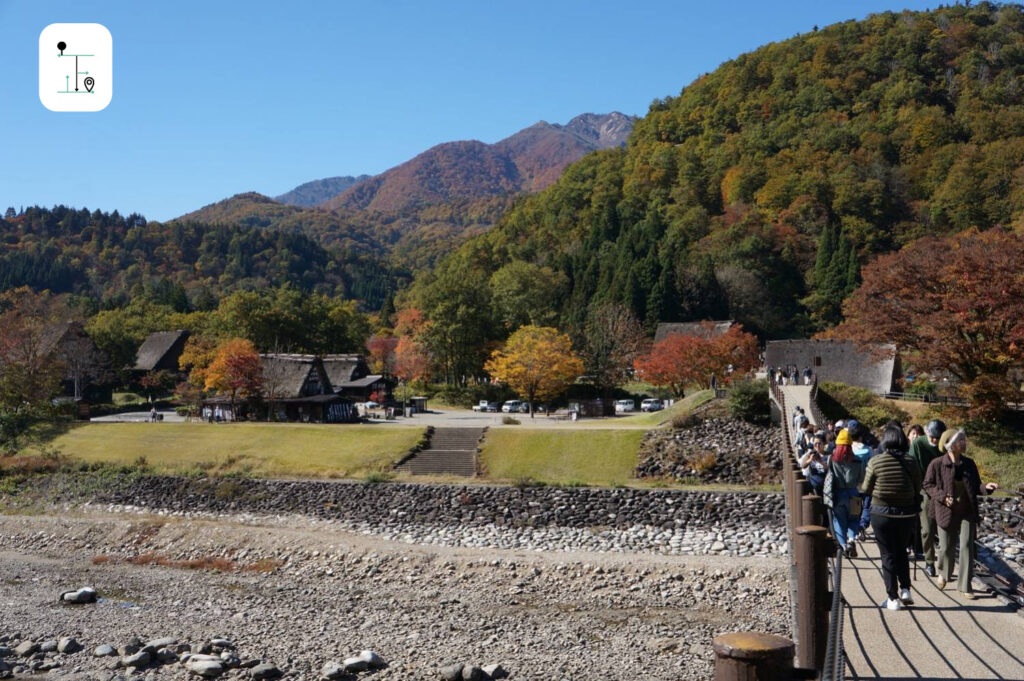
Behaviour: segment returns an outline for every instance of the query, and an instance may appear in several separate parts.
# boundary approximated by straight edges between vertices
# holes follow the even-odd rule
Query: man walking
[[[927,490],[924,490],[922,504],[919,515],[920,533],[915,533],[914,542],[915,558],[924,559],[926,564],[925,571],[929,577],[935,578],[937,574],[935,565],[936,557],[937,524]],[[917,438],[911,443],[909,456],[915,460],[923,471],[927,471],[930,463],[942,454],[938,447],[939,440],[947,428],[942,420],[934,419],[925,426],[925,435]]]

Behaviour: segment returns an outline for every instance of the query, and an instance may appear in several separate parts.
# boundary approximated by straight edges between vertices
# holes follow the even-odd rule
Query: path
[[[1024,679],[1024,619],[993,597],[980,592],[974,601],[965,600],[956,590],[954,582],[941,592],[926,575],[921,562],[911,589],[916,604],[903,611],[892,612],[878,607],[885,595],[877,546],[871,541],[862,544],[861,558],[843,561],[842,593],[849,606],[843,634],[844,647],[848,657],[845,679],[959,679],[969,681],[977,679]]]
[[[816,426],[820,424],[815,423],[814,412],[811,408],[811,386],[801,385],[788,385],[784,386],[780,386],[785,402],[786,413],[784,415],[792,424],[793,412],[796,406],[801,406],[808,417]]]

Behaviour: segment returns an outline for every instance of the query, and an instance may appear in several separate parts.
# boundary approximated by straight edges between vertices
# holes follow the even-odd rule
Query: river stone
[[[220,661],[212,660],[205,660],[192,658],[189,659],[185,666],[191,672],[199,676],[206,678],[211,678],[219,676],[224,672],[224,668]]]
[[[462,668],[462,681],[485,681],[484,673],[481,668],[476,666],[467,665]]]
[[[92,587],[84,587],[77,590],[62,593],[60,599],[65,602],[79,604],[94,603],[97,599],[97,592]]]
[[[115,656],[117,653],[116,649],[111,645],[107,644],[103,644],[96,647],[93,653],[94,656],[99,657]]]
[[[39,644],[32,641],[22,641],[14,650],[15,654],[20,657],[28,657],[38,652],[40,647]]]
[[[343,663],[344,671],[354,673],[362,672],[369,668],[369,663],[360,657],[352,657],[344,659]]]
[[[484,665],[482,669],[489,679],[503,679],[508,676],[508,672],[499,664]]]
[[[443,667],[439,670],[440,676],[443,681],[461,681],[464,664],[458,663]]]
[[[370,650],[364,650],[359,653],[359,658],[367,662],[369,669],[381,669],[387,667],[386,661],[374,651]]]
[[[349,677],[344,666],[336,662],[327,662],[323,667],[321,671],[321,678],[331,681],[335,681]]]
[[[56,652],[58,648],[58,640],[48,640],[40,643],[39,651],[45,653],[49,653]]]
[[[85,647],[72,637],[64,637],[58,643],[57,649],[60,653],[67,654],[72,654],[80,651]]]
[[[122,658],[121,662],[124,667],[140,668],[148,665],[152,659],[148,652],[141,651],[134,654],[128,655]]]
[[[282,674],[281,670],[272,664],[264,663],[254,666],[250,671],[250,676],[257,681],[270,680],[280,678]]]
[[[171,637],[165,637],[161,638],[155,639],[146,642],[144,648],[151,648],[155,651],[160,649],[177,645],[178,639]]]

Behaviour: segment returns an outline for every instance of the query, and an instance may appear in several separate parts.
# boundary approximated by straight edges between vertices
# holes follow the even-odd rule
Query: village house
[[[42,332],[39,343],[39,354],[63,366],[64,370],[61,383],[61,391],[58,398],[93,404],[112,402],[112,375],[109,359],[95,344],[80,322],[74,321],[49,325]]]
[[[367,362],[363,356],[358,354],[329,354],[322,357],[323,363],[328,375],[332,389],[340,395],[351,399],[356,402],[366,402],[376,395],[381,398],[381,402],[389,400],[391,396],[392,384],[381,375],[371,374]]]
[[[139,348],[136,354],[136,362],[132,368],[133,372],[143,373],[161,371],[176,373],[185,368],[179,366],[179,360],[190,334],[187,330],[176,330],[151,333]]]

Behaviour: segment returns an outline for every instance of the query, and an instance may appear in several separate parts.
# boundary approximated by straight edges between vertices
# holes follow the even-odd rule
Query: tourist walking
[[[916,463],[908,455],[909,444],[902,428],[887,426],[880,441],[880,453],[869,460],[861,488],[863,493],[872,497],[870,509],[871,526],[880,550],[883,576],[886,588],[886,597],[881,606],[893,611],[913,603],[910,591],[910,574],[907,550],[911,543],[920,506],[922,474]]]
[[[866,469],[868,462],[877,451],[868,441],[873,441],[877,446],[877,441],[867,428],[855,419],[849,419],[846,426],[850,436],[853,453]],[[871,498],[869,495],[862,497],[862,508],[857,530],[858,538],[863,542],[866,538],[866,532],[871,523],[870,512]]]
[[[859,487],[864,478],[864,465],[854,456],[848,431],[844,429],[837,436],[835,449],[828,461],[823,497],[825,505],[831,509],[833,534],[841,549],[848,557],[853,558],[857,556],[855,539],[858,531],[862,500],[859,494]]]
[[[937,536],[936,521],[929,492],[925,488],[919,516],[920,531],[916,533],[914,544],[915,558],[925,560],[925,573],[932,578],[937,577],[935,544]],[[925,436],[912,440],[910,448],[910,457],[915,460],[922,471],[927,471],[932,461],[941,456],[938,446],[939,440],[947,429],[946,425],[941,419],[933,419],[925,426]]]
[[[826,477],[826,468],[828,464],[828,457],[825,452],[826,448],[826,438],[824,433],[820,432],[814,435],[812,448],[803,454],[798,461],[802,473],[809,483],[813,494],[822,496]]]
[[[963,430],[953,431],[948,430],[940,437],[939,446],[945,452],[929,464],[924,481],[924,488],[929,494],[937,526],[939,550],[937,586],[942,590],[952,578],[955,546],[959,542],[958,578],[957,587],[965,599],[973,599],[972,577],[975,552],[976,527],[980,519],[978,499],[982,494],[992,494],[998,487],[997,483],[991,482],[983,486],[975,461],[964,455],[968,444]]]

